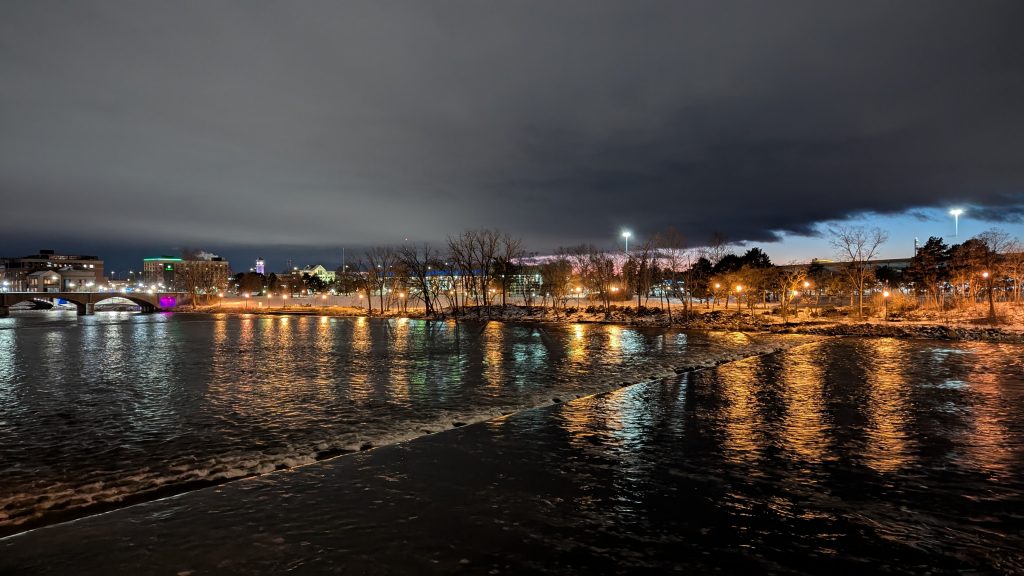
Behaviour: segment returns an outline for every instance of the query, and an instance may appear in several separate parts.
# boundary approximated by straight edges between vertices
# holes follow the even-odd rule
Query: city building
[[[203,254],[203,257],[186,259],[177,257],[163,256],[144,259],[142,282],[144,287],[201,293],[213,293],[226,289],[230,273],[229,262],[215,255]]]
[[[39,291],[38,287],[49,286],[48,282],[54,282],[62,288],[73,284],[76,288],[85,286],[91,282],[94,287],[104,284],[104,262],[95,256],[58,254],[53,250],[40,250],[38,254],[20,257],[8,257],[0,258],[0,280],[6,291]],[[37,272],[57,272],[58,279],[53,279],[54,273],[47,276],[43,274],[35,275],[31,289],[28,277]]]
[[[318,277],[326,283],[329,284],[335,282],[336,272],[328,270],[322,265],[318,264],[307,266],[298,271],[298,276],[314,276]]]

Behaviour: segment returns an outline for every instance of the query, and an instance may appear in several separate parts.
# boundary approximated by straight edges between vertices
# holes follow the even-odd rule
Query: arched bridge
[[[8,316],[10,307],[21,302],[57,299],[62,299],[74,304],[79,315],[93,315],[97,303],[114,298],[121,298],[126,299],[140,306],[144,313],[153,312],[160,309],[172,308],[186,301],[190,294],[183,292],[32,292],[0,292],[0,316]]]

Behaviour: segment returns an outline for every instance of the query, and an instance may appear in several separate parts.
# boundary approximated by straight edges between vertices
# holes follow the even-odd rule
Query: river
[[[242,471],[268,469],[327,447],[441,431],[408,441],[133,506],[0,539],[0,572],[24,574],[273,574],[277,573],[494,574],[748,573],[753,574],[1020,574],[1024,563],[1024,345],[864,338],[809,339],[599,326],[464,325],[349,319],[166,316],[30,320],[0,335],[5,364],[0,392],[4,458],[4,494],[29,490],[37,503],[92,489],[103,475],[127,491],[154,479],[226,466]],[[784,348],[720,365],[719,359]],[[86,367],[93,355],[106,359],[106,366]],[[452,429],[455,418],[482,422]],[[682,369],[703,363],[719,364],[704,371]]]
[[[537,406],[588,394],[807,341],[807,337],[709,333],[580,324],[566,326],[298,316],[100,313],[80,318],[72,312],[18,312],[0,323],[0,534],[238,478],[304,464],[349,451],[386,444]]]

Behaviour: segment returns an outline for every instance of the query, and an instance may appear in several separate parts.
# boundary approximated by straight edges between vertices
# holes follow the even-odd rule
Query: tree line
[[[874,265],[888,235],[877,228],[833,227],[828,234],[838,262],[777,266],[759,246],[735,254],[720,236],[697,247],[688,246],[683,234],[671,228],[638,242],[627,251],[604,251],[591,244],[562,247],[539,261],[528,259],[521,239],[494,229],[472,229],[449,237],[442,247],[428,243],[374,246],[366,250],[353,264],[338,270],[333,284],[314,276],[240,274],[234,281],[239,292],[357,293],[371,315],[408,307],[411,301],[429,316],[441,313],[488,315],[493,307],[505,307],[511,301],[528,306],[550,307],[558,314],[585,304],[608,315],[616,304],[634,306],[637,312],[655,307],[665,312],[670,323],[677,312],[687,318],[699,307],[754,311],[755,307],[769,308],[787,318],[798,303],[833,303],[844,298],[860,317],[865,314],[865,298],[886,289],[924,297],[926,305],[944,306],[948,300],[958,306],[987,294],[994,316],[994,302],[1000,298],[1020,302],[1021,249],[1005,233],[992,230],[955,246],[946,246],[940,238],[931,238],[915,254],[906,270]]]

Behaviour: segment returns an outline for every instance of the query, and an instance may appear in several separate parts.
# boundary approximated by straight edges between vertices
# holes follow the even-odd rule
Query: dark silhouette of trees
[[[426,243],[419,246],[413,245],[403,245],[399,251],[397,257],[405,271],[412,289],[424,304],[425,312],[428,316],[434,314],[434,306],[436,299],[437,283],[434,278],[443,265],[439,252]]]
[[[915,293],[924,295],[937,307],[942,308],[942,288],[947,278],[946,263],[948,259],[948,247],[941,238],[932,236],[924,245],[920,247],[912,258],[904,273],[904,279],[913,286]]]
[[[539,265],[539,272],[545,294],[552,298],[552,303],[557,315],[560,302],[563,308],[571,290],[571,280],[573,273],[573,266],[566,254],[559,253],[555,258]],[[564,248],[558,251],[563,252]]]
[[[711,281],[714,272],[712,263],[708,258],[701,256],[690,266],[686,270],[684,277],[687,294],[692,298],[702,299],[706,301],[711,299],[713,295],[711,289]]]

